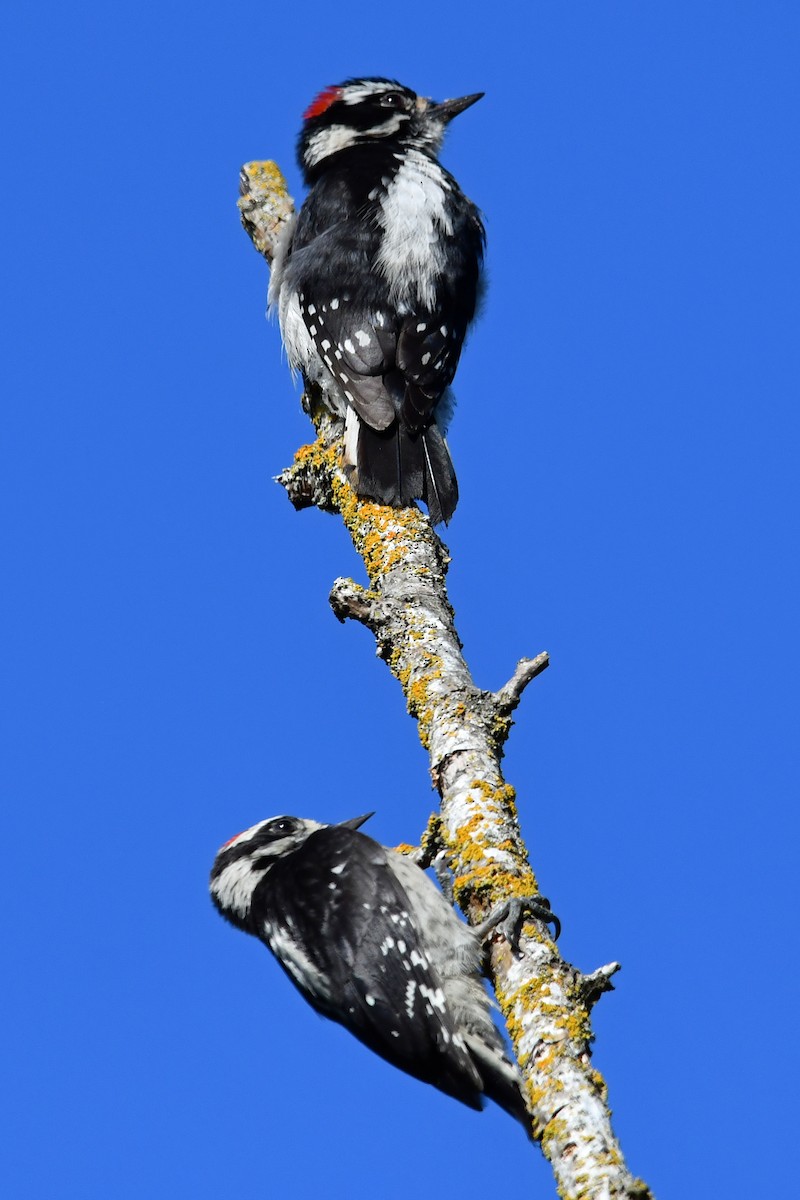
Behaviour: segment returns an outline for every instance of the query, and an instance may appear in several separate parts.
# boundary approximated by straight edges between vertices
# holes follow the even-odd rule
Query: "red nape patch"
[[[226,842],[221,848],[222,851],[229,846],[242,835],[238,833]]]
[[[334,102],[340,98],[342,91],[341,87],[331,86],[322,91],[313,101],[304,112],[303,119],[307,120],[320,115],[326,111]]]

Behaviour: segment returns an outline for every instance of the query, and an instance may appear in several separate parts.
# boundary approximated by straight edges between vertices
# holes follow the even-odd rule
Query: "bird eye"
[[[405,107],[405,98],[400,92],[389,92],[381,96],[380,101],[380,105],[384,107],[396,109]]]
[[[270,823],[269,830],[270,834],[293,833],[295,830],[295,822],[290,818],[281,818]]]

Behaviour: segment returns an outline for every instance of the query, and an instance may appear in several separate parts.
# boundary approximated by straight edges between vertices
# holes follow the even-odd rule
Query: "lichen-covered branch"
[[[430,857],[442,851],[452,872],[454,897],[473,925],[481,922],[504,898],[536,896],[537,884],[518,826],[514,790],[502,777],[501,760],[513,713],[526,686],[549,664],[546,653],[520,660],[506,685],[494,694],[475,685],[463,655],[446,589],[448,551],[418,508],[392,509],[357,498],[340,466],[340,429],[309,396],[306,401],[317,431],[316,441],[298,450],[293,464],[278,477],[296,508],[314,506],[340,514],[365,565],[369,587],[344,578],[335,581],[329,600],[337,618],[358,620],[374,634],[379,654],[399,681],[429,757],[431,777],[441,797],[440,812],[432,818],[423,842]],[[524,927],[517,956],[499,931],[491,938],[491,978],[526,1082],[533,1130],[554,1170],[560,1195],[571,1200],[605,1197],[648,1198],[649,1189],[629,1173],[611,1127],[604,1080],[591,1064],[590,1010],[610,984],[619,964],[611,963],[586,976],[563,960],[544,925],[530,920]],[[242,170],[242,222],[258,250],[271,262],[276,236],[293,209],[284,182],[274,164],[250,163]]]

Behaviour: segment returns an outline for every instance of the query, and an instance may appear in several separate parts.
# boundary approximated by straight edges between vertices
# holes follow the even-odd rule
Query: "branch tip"
[[[587,975],[581,975],[578,987],[581,998],[588,1011],[596,1004],[600,997],[606,992],[615,990],[610,978],[621,969],[621,964],[617,962],[612,962],[601,967]]]
[[[506,684],[493,695],[498,711],[502,715],[506,715],[513,711],[519,704],[522,694],[529,683],[546,669],[549,665],[550,661],[548,652],[544,651],[531,659],[525,658],[520,659],[512,676]]]
[[[284,469],[273,479],[284,488],[291,503],[298,510],[313,507],[330,512],[336,511],[333,495],[331,471],[319,455],[313,454],[316,444],[300,449],[309,453],[298,454],[291,466]]]
[[[288,192],[286,181],[280,170],[274,162],[249,162],[241,168],[239,182],[240,198],[237,202],[242,223],[255,248],[271,264],[282,230],[294,213],[294,203]]]
[[[371,628],[377,596],[365,589],[351,579],[341,577],[334,581],[329,597],[329,601],[334,614],[342,624],[348,619],[356,620]]]

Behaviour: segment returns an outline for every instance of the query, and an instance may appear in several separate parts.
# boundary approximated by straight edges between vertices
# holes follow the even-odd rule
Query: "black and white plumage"
[[[518,1073],[510,1061],[492,1019],[490,1002],[480,979],[481,947],[476,935],[459,919],[425,872],[409,859],[357,831],[366,816],[332,826],[290,816],[266,819],[227,843],[217,854],[211,875],[211,896],[219,911],[237,927],[263,940],[315,1011],[340,1023],[385,1060],[477,1110],[486,1095],[531,1129]]]
[[[278,310],[282,336],[291,367],[301,372],[307,387],[318,387],[325,405],[345,420],[345,458],[356,493],[388,505],[406,506],[422,498],[433,524],[452,517],[458,498],[456,476],[443,435],[453,403],[449,389],[476,306],[485,233],[477,210],[436,158],[449,121],[480,98],[481,93],[435,104],[390,79],[351,79],[322,92],[306,110],[297,153],[310,193],[276,249],[270,286],[270,305]]]

